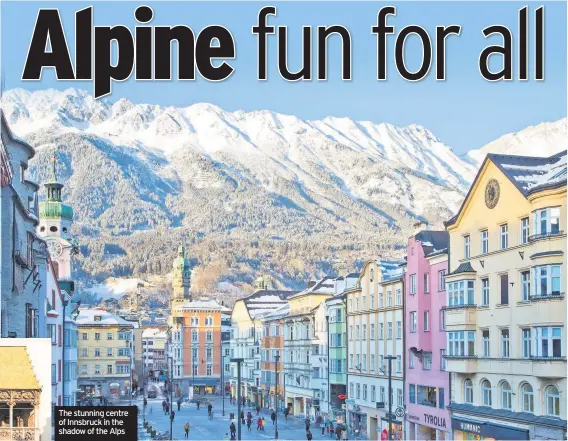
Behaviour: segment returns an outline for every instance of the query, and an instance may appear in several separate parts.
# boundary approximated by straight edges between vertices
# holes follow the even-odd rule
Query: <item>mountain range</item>
[[[29,91],[14,89],[3,93],[1,106],[12,130],[38,150],[30,171],[39,183],[48,178],[50,156],[57,157],[58,177],[66,186],[63,194],[76,212],[74,231],[82,245],[78,265],[85,280],[100,281],[108,277],[122,277],[168,273],[178,245],[185,244],[191,262],[205,270],[209,265],[224,269],[217,279],[237,283],[250,283],[260,273],[271,274],[281,286],[296,288],[305,284],[307,278],[343,270],[354,270],[365,258],[397,255],[417,222],[426,220],[436,227],[456,212],[484,156],[489,152],[548,155],[565,148],[567,119],[546,123],[501,138],[460,158],[428,129],[418,125],[404,127],[333,117],[313,121],[269,111],[229,112],[210,104],[199,103],[184,108],[132,103],[127,100],[94,100],[90,94],[79,89]]]

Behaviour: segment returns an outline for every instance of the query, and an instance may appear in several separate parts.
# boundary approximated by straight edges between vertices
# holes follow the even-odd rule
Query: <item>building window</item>
[[[424,331],[429,331],[429,311],[424,311]]]
[[[395,305],[397,306],[401,306],[402,304],[402,293],[401,289],[397,289],[396,292],[396,296]]]
[[[416,294],[416,288],[417,290],[416,283],[416,274],[411,274],[410,277],[410,294],[412,295]]]
[[[506,381],[504,381],[501,385],[501,405],[502,409],[512,410],[512,392],[510,384]]]
[[[379,338],[381,341],[384,337],[384,325],[383,323],[379,323]]]
[[[509,358],[510,354],[510,344],[509,333],[509,329],[502,329],[501,332],[501,357],[504,358]]]
[[[416,385],[414,384],[410,384],[409,387],[409,402],[412,403],[416,403]]]
[[[57,344],[57,338],[56,325],[54,324],[48,324],[47,327],[47,334],[51,339],[52,344],[55,345]]]
[[[88,334],[86,333],[82,333],[81,336],[82,336],[82,340],[88,340]]]
[[[107,348],[107,355],[108,357],[112,357],[113,355],[113,348]]]
[[[472,404],[473,404],[473,384],[471,380],[470,379],[466,379],[464,383],[464,399],[465,403]]]
[[[111,332],[107,333],[107,340],[113,340],[113,334],[114,333]]]
[[[503,250],[508,248],[508,224],[504,224],[500,226],[500,249]]]
[[[482,287],[481,291],[482,297],[482,306],[489,306],[489,279],[486,278],[481,280]]]
[[[490,356],[490,335],[489,330],[483,330],[482,333],[483,358],[489,358]]]
[[[397,355],[396,358],[396,371],[397,373],[401,373],[402,371],[402,357],[399,355]]]
[[[105,373],[109,374],[112,374],[113,372],[113,365],[107,365],[107,372]]]
[[[211,376],[212,374],[212,365],[210,364],[209,363],[206,367],[206,374],[207,376]]]
[[[527,412],[534,412],[534,395],[532,386],[528,383],[524,383],[521,388],[522,402],[522,411]]]
[[[503,305],[509,305],[508,288],[509,290],[508,274],[503,274],[501,276],[500,274],[501,296],[500,304]]]
[[[546,414],[550,416],[554,416],[559,417],[560,415],[560,395],[558,390],[555,386],[551,385],[546,388],[545,396],[546,406]]]
[[[432,357],[431,353],[429,354],[424,354],[423,359],[423,366],[424,370],[429,370],[431,369],[431,365]]]
[[[363,324],[362,329],[362,339],[365,340],[366,340],[366,328],[367,330],[366,324]]]
[[[57,377],[56,364],[52,364],[51,367],[51,378],[52,384],[57,384]]]
[[[389,290],[387,292],[387,307],[392,307],[392,292],[393,291]]]
[[[522,272],[521,273],[521,285],[522,297],[522,301],[525,302],[530,300],[530,272],[528,271],[524,271]]]
[[[374,309],[374,294],[370,294],[370,309]]]
[[[397,321],[397,339],[402,339],[402,323],[401,321]]]
[[[351,381],[349,391],[349,397],[354,397],[354,385]]]
[[[380,386],[380,394],[379,401],[384,403],[385,401],[385,388],[384,386]]]
[[[410,318],[411,328],[411,332],[416,332],[417,330],[417,321],[416,312],[410,312]]]
[[[524,328],[526,329],[522,329],[522,357],[526,359],[530,358],[531,354],[531,333],[530,328]]]
[[[424,279],[424,293],[429,293],[430,291],[429,274],[430,273],[424,273],[423,277]]]
[[[414,356],[412,352],[410,350],[409,352],[409,369],[414,369]]]
[[[441,359],[440,361],[441,371],[446,371],[446,360],[445,355],[446,357],[446,351],[445,349],[441,349]]]
[[[100,340],[100,333],[95,333],[95,340]]]
[[[441,292],[445,290],[445,282],[446,270],[441,270],[439,271],[438,272],[438,292]]]
[[[488,252],[488,230],[486,229],[481,231],[481,254],[487,254]]]
[[[364,384],[363,387],[363,400],[366,401],[367,401],[367,384]]]
[[[383,294],[381,291],[379,294],[379,308],[383,308],[384,304],[383,298]]]
[[[388,322],[387,326],[387,338],[388,340],[392,340],[393,334],[392,322]]]
[[[375,338],[375,325],[376,324],[372,323],[371,322],[370,335],[371,340],[374,340]]]
[[[485,406],[491,406],[491,384],[488,380],[484,380],[481,385],[482,400],[482,404]]]
[[[374,268],[371,268],[370,271],[370,282],[373,282],[374,280]]]
[[[360,399],[360,383],[356,383],[356,398],[359,399]]]
[[[465,235],[464,238],[464,258],[469,258],[470,256],[470,235]]]
[[[436,388],[427,386],[417,385],[418,400],[417,404],[432,407],[437,407]]]
[[[560,296],[561,280],[561,276],[560,265],[543,265],[534,267],[533,271],[534,277],[534,296]]]
[[[447,349],[449,357],[471,357],[475,356],[475,331],[456,331],[454,332],[447,332],[448,340],[448,345]]]
[[[213,332],[209,330],[207,331],[206,332],[206,341],[208,342],[212,342],[213,340]]]
[[[448,289],[447,293],[448,299],[448,306],[475,305],[474,286],[474,280],[461,280],[463,281],[452,282],[448,283]]]
[[[94,373],[98,375],[102,374],[101,373],[100,369],[100,365],[95,365],[95,371]]]
[[[562,327],[536,327],[535,330],[536,351],[535,356],[538,357],[548,358],[553,357],[562,357]]]
[[[376,402],[376,386],[372,385],[371,388],[371,402]]]
[[[529,240],[530,230],[529,218],[525,217],[520,220],[520,244],[527,244]]]
[[[192,340],[193,342],[197,342],[198,340],[198,331],[196,330],[192,330]]]
[[[397,389],[397,406],[402,407],[403,405],[404,400],[403,399],[403,390],[401,389]]]
[[[371,372],[374,372],[375,370],[375,354],[371,354],[370,361],[371,361],[371,365],[370,368]]]
[[[94,352],[94,356],[96,357],[100,357],[100,348],[95,348]]]
[[[360,340],[360,329],[359,325],[356,325],[356,340]]]
[[[439,397],[439,407],[440,409],[444,409],[445,407],[445,403],[444,388],[440,388],[438,389]]]
[[[535,233],[538,235],[551,235],[559,233],[560,223],[560,207],[553,207],[544,209],[538,210],[534,213],[535,224]]]
[[[446,327],[446,311],[442,309],[441,311],[440,309],[440,330],[445,331]]]
[[[379,355],[379,369],[380,369],[384,371],[384,357],[383,355]]]

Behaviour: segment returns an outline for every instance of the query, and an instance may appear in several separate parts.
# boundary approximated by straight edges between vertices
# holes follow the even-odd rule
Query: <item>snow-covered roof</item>
[[[203,297],[197,300],[187,300],[180,305],[175,307],[177,309],[193,309],[210,310],[219,311],[223,312],[230,311],[230,309],[220,304],[212,298]]]
[[[147,328],[142,331],[142,338],[149,338],[166,339],[167,337],[167,332],[164,330],[157,328]]]
[[[383,282],[387,282],[400,279],[404,276],[404,268],[401,266],[406,263],[403,261],[396,261],[382,260],[378,260],[377,265],[381,270]]]
[[[116,326],[116,325],[128,327],[134,327],[134,323],[125,320],[104,310],[98,309],[79,309],[79,314],[75,321],[80,326]],[[96,319],[96,317],[100,317],[100,319]]]
[[[281,318],[289,314],[290,308],[289,302],[285,302],[285,303],[265,315],[264,315],[263,319],[266,320],[273,320]]]
[[[497,162],[501,169],[505,170],[505,174],[516,183],[517,187],[520,187],[525,195],[544,188],[566,185],[567,175],[567,152],[563,151],[548,158],[532,158],[497,155],[491,155],[489,156]]]
[[[287,299],[295,294],[295,291],[279,290],[259,290],[244,299],[243,300],[251,318],[254,319],[260,318],[274,311],[281,306],[287,303]]]
[[[336,291],[335,287],[338,282],[337,280],[331,277],[327,276],[315,282],[315,284],[294,295],[293,297],[298,297],[313,294],[326,294],[335,295]]]

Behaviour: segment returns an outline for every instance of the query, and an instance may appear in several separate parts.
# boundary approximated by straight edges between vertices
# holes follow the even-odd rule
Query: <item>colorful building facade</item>
[[[447,347],[447,370],[452,374],[451,417],[453,439],[566,439],[566,319],[566,151],[548,158],[522,157],[490,154],[485,159],[457,215],[445,224],[450,236],[449,273],[446,277],[447,296],[446,317]]]
[[[449,244],[448,233],[444,231],[432,231],[424,230],[409,239],[407,249],[405,304],[406,337],[405,342],[405,389],[407,438],[415,440],[449,440],[451,429],[450,415],[448,410],[450,387],[449,374],[445,368],[446,361],[444,357],[446,352],[445,313],[446,297],[445,280],[448,264],[448,248]]]

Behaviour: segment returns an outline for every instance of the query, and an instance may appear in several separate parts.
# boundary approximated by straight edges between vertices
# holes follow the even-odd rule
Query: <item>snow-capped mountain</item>
[[[244,271],[271,273],[286,282],[325,272],[339,263],[394,253],[412,232],[415,221],[426,219],[436,226],[456,212],[476,171],[476,161],[461,159],[427,129],[417,125],[403,127],[333,117],[312,121],[268,111],[228,112],[210,104],[195,104],[184,108],[132,103],[124,98],[114,102],[94,99],[87,92],[75,89],[30,92],[15,88],[2,94],[2,109],[15,134],[24,138],[39,151],[32,164],[32,173],[39,183],[47,178],[49,157],[56,153],[60,178],[66,184],[65,195],[76,211],[76,230],[83,245],[83,270],[99,278],[168,272],[179,241],[188,244],[198,264],[221,258],[231,262],[232,269],[242,265]],[[305,262],[299,270],[297,260]]]
[[[567,148],[568,130],[568,118],[564,118],[554,122],[544,122],[535,126],[531,126],[519,132],[507,134],[477,150],[472,150],[467,153],[468,158],[474,165],[479,166],[488,153],[494,153],[525,156],[551,156]]]

